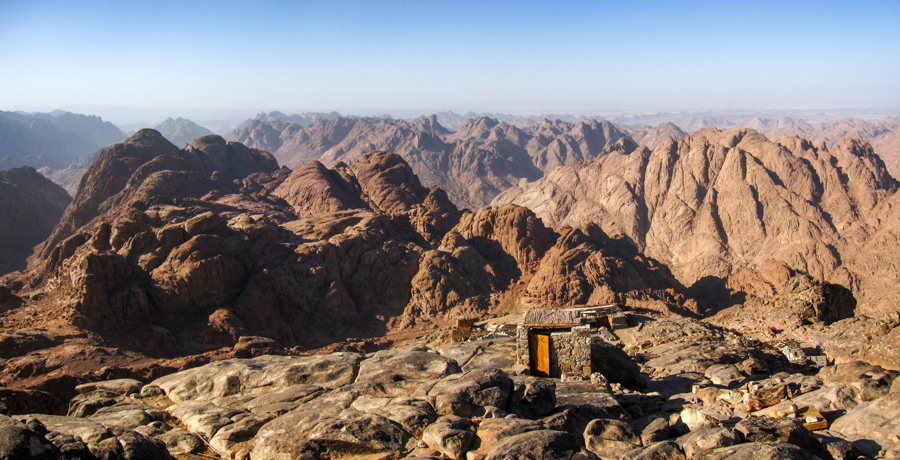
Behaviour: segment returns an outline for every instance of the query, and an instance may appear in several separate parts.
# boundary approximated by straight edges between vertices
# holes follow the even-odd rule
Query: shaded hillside
[[[351,163],[370,150],[385,150],[399,153],[426,185],[443,187],[454,202],[461,206],[476,209],[488,203],[499,193],[522,180],[533,181],[559,165],[587,160],[626,135],[607,122],[589,121],[577,123],[545,120],[528,128],[520,128],[489,118],[470,119],[453,134],[439,124],[435,116],[408,121],[379,118],[338,118],[330,120],[319,119],[303,126],[278,120],[256,119],[230,134],[230,139],[271,152],[284,166],[295,167],[305,161],[318,160],[328,166],[341,162]]]
[[[198,125],[190,120],[179,117],[176,119],[168,118],[155,127],[164,137],[177,146],[189,145],[194,139],[213,134],[213,132],[206,128]]]
[[[57,111],[50,113],[24,114],[13,112],[0,112],[0,170],[26,165],[36,168],[48,167],[54,169],[64,169],[77,159],[85,157],[125,138],[118,128],[96,116],[90,116]]]
[[[687,285],[724,278],[743,268],[758,268],[771,259],[785,262],[791,269],[853,289],[860,301],[860,311],[873,314],[895,310],[900,292],[889,280],[897,279],[896,264],[872,257],[891,259],[896,252],[897,232],[894,221],[897,184],[868,143],[847,139],[830,149],[796,137],[785,137],[772,142],[756,131],[745,129],[722,130],[706,129],[677,141],[665,141],[653,150],[622,143],[586,163],[559,168],[540,181],[505,191],[494,203],[513,203],[530,208],[552,228],[596,222],[608,233],[625,235],[645,254],[669,266],[677,278]]]
[[[27,260],[32,254],[33,247],[39,244],[50,235],[66,207],[73,200],[64,190],[29,167],[23,167],[0,172],[0,214],[5,222],[0,226],[0,275],[27,268]]]

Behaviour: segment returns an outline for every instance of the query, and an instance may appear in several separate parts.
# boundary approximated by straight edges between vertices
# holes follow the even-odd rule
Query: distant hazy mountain
[[[170,117],[155,127],[164,137],[177,146],[183,146],[190,143],[197,138],[209,135],[214,134],[211,130],[198,125],[190,120],[186,119],[180,117],[176,119]]]
[[[465,114],[460,114],[450,111],[436,113],[437,121],[444,127],[452,131],[456,131],[470,119],[481,118],[485,117],[495,119],[501,122],[521,128],[532,126],[541,123],[544,119],[553,120],[558,120],[573,123],[594,119],[603,120],[599,117],[588,117],[580,115],[562,114],[555,114],[533,115],[520,116],[509,114],[481,112],[483,113],[468,112]]]
[[[880,121],[868,121],[850,118],[811,124],[803,120],[794,120],[790,118],[784,118],[775,120],[760,118],[755,118],[747,122],[746,126],[757,130],[763,133],[773,141],[783,136],[797,135],[809,139],[817,145],[823,142],[829,147],[836,145],[846,138],[854,138],[869,142],[876,153],[881,157],[892,176],[900,178],[900,117],[888,117]]]
[[[85,157],[107,146],[124,140],[125,136],[116,126],[96,116],[82,115],[59,111],[32,114],[0,111],[0,170],[26,165],[36,168],[47,167],[54,169],[66,168],[76,159]]]
[[[630,136],[639,145],[648,147],[652,149],[667,139],[677,140],[687,135],[681,128],[670,122],[666,122],[653,127],[641,125],[620,125],[619,128]]]
[[[608,122],[592,120],[575,123],[546,120],[523,129],[485,116],[469,120],[454,133],[443,127],[434,115],[410,121],[381,118],[353,118],[319,119],[305,126],[273,119],[269,115],[249,122],[229,135],[229,139],[272,153],[282,165],[294,168],[306,161],[317,160],[329,166],[340,162],[351,163],[373,149],[400,153],[426,185],[443,187],[459,206],[478,208],[488,203],[499,193],[522,180],[531,181],[542,177],[545,172],[561,165],[587,160],[627,135]]]
[[[245,128],[252,122],[266,122],[264,123],[281,122],[301,126],[305,126],[319,120],[331,120],[341,117],[342,115],[334,111],[327,113],[309,112],[298,114],[292,114],[288,115],[278,111],[272,111],[267,113],[265,112],[258,113],[256,117],[245,121],[236,127],[235,131]],[[359,118],[355,116],[346,116],[349,118]]]
[[[67,168],[61,169],[54,169],[47,167],[37,169],[38,172],[66,190],[67,193],[73,197],[76,195],[83,175],[87,172],[88,168],[95,162],[99,155],[99,151],[82,158],[76,159]]]

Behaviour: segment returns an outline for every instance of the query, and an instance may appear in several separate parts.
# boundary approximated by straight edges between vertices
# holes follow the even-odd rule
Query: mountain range
[[[271,152],[282,165],[293,168],[307,160],[317,160],[327,165],[352,162],[370,150],[384,150],[399,153],[426,184],[442,187],[456,204],[474,209],[487,205],[498,193],[522,180],[533,181],[557,166],[590,159],[605,148],[627,135],[608,122],[589,121],[576,123],[548,120],[524,129],[489,118],[470,119],[455,132],[451,132],[439,124],[435,115],[410,121],[379,118],[337,118],[329,120],[319,119],[304,126],[278,121],[251,120],[246,126],[231,133],[229,139]]]
[[[641,146],[606,122],[544,122],[524,130],[489,119],[475,120],[451,134],[431,118],[412,121],[337,118],[300,127],[284,123],[285,132],[315,134],[296,143],[306,149],[324,145],[350,146],[285,167],[270,153],[210,134],[179,148],[156,130],[146,129],[99,152],[67,207],[26,268],[0,277],[0,398],[13,413],[67,413],[67,417],[38,414],[46,441],[74,448],[60,433],[75,433],[97,420],[128,424],[138,435],[115,425],[107,443],[83,446],[97,453],[120,446],[161,446],[170,436],[198,436],[229,456],[271,455],[311,448],[308,440],[328,434],[327,452],[397,452],[371,440],[384,430],[364,423],[344,445],[346,414],[378,421],[375,400],[407,406],[423,384],[434,398],[414,403],[428,419],[400,431],[406,451],[424,453],[436,443],[420,429],[442,430],[437,414],[475,420],[474,406],[439,389],[449,385],[468,395],[476,388],[510,388],[546,406],[539,421],[490,416],[477,429],[487,444],[489,420],[531,424],[542,429],[510,440],[517,447],[569,431],[580,436],[614,412],[624,431],[645,422],[699,434],[694,413],[732,415],[806,392],[824,408],[852,411],[833,422],[838,436],[853,436],[868,453],[897,448],[889,428],[865,420],[895,401],[889,392],[900,355],[900,313],[897,308],[897,184],[869,143],[848,138],[831,147],[794,136],[771,140],[755,129],[706,129],[684,136],[668,125],[642,135],[659,141],[654,148]],[[538,388],[550,381],[522,375],[511,357],[517,339],[496,334],[479,342],[451,345],[452,331],[434,331],[461,318],[486,318],[569,305],[623,304],[639,326],[619,332],[624,350],[591,337],[599,371],[583,382],[560,381],[558,389]],[[445,189],[426,183],[413,169],[429,155],[361,149],[367,131],[384,133],[379,142],[403,148],[412,139],[456,159],[477,179],[480,159],[516,152],[537,177],[519,181],[476,210],[460,209]],[[814,376],[802,374],[776,349],[756,338],[815,340],[835,363]],[[60,189],[29,168],[4,173],[3,182],[41,196]],[[341,384],[329,389],[297,384],[333,374],[340,367]],[[264,373],[289,379],[276,388],[253,388]],[[242,412],[251,393],[273,413]],[[648,454],[664,446],[679,452],[676,442],[640,441]],[[744,451],[783,448],[762,441],[739,444]],[[738,424],[746,431],[769,420],[758,414]],[[117,385],[136,393],[142,382],[155,381],[130,398],[113,394]],[[421,336],[416,345],[363,354]],[[289,439],[277,433],[315,416]],[[504,395],[483,412],[504,415]],[[429,375],[434,363],[463,369]],[[748,401],[733,387],[756,384]],[[825,454],[825,439],[802,448]],[[232,413],[209,427],[210,413]],[[695,403],[683,399],[696,386]],[[586,447],[602,452],[601,440]]]
[[[60,111],[45,113],[0,112],[0,170],[27,165],[37,169],[45,167],[53,169],[64,169],[77,159],[85,157],[112,144],[122,141],[126,137],[116,126],[96,116],[83,115]]]

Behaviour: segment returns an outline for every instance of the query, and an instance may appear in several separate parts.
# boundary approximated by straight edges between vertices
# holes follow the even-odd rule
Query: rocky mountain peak
[[[494,128],[505,124],[493,118],[484,116],[482,117],[474,118],[469,120],[462,125],[456,133],[456,137],[463,138],[479,138],[483,139],[488,137]]]
[[[451,132],[444,127],[438,122],[437,115],[433,114],[427,117],[419,117],[411,122],[412,126],[422,131],[435,135],[440,135],[442,136],[451,134]]]
[[[429,192],[420,182],[418,178],[408,164],[401,156],[394,153],[382,151],[374,151],[366,154],[359,160],[353,163],[350,169],[358,180],[361,188],[372,202],[374,209],[389,214],[408,211],[411,207],[424,201]]]
[[[53,233],[44,244],[41,253],[43,258],[48,258],[51,251],[63,240],[73,235],[76,230],[90,221],[115,209],[123,203],[138,201],[167,189],[170,196],[175,196],[193,189],[195,193],[204,187],[198,179],[212,180],[213,173],[218,172],[225,175],[216,179],[217,182],[239,179],[258,171],[270,172],[278,168],[277,161],[269,154],[234,143],[227,143],[222,137],[213,135],[201,138],[184,150],[180,150],[155,129],[141,129],[122,143],[105,149],[83,177],[77,196],[68,208]],[[179,181],[166,172],[174,170],[183,176]],[[187,179],[187,175],[194,175],[194,179]]]
[[[362,198],[363,193],[357,182],[344,177],[336,170],[330,170],[318,161],[311,161],[302,164],[293,170],[290,174],[272,193],[276,196],[283,198],[291,205],[298,216],[304,217],[353,209],[368,209],[368,205]]]

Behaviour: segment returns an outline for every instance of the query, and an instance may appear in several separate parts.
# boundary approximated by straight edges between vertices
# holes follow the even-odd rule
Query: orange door
[[[529,339],[530,356],[531,366],[531,374],[536,376],[549,377],[550,371],[549,335],[543,334],[532,334]]]

